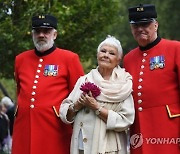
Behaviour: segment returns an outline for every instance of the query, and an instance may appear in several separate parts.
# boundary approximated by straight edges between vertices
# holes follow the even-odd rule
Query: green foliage
[[[136,5],[140,3],[150,3],[155,4],[158,13],[159,31],[160,36],[170,39],[175,39],[179,40],[180,32],[179,26],[180,22],[179,9],[180,1],[172,0],[121,0],[50,0],[0,0],[0,35],[1,33],[0,42],[0,79],[4,78],[11,79],[13,78],[14,60],[16,55],[28,49],[34,48],[31,36],[31,18],[33,15],[44,14],[54,14],[58,19],[58,37],[56,41],[56,45],[61,48],[69,49],[79,54],[85,71],[86,73],[92,68],[96,67],[96,51],[99,44],[108,34],[113,35],[120,40],[125,54],[133,48],[137,46],[137,44],[134,40],[130,30],[128,19],[128,7]],[[12,80],[5,80],[8,82],[14,87]],[[10,86],[6,86],[9,92]]]
[[[15,102],[16,102],[16,95],[15,97],[16,91],[16,86],[14,85],[16,85],[14,80],[12,79],[8,79],[2,78],[1,80],[0,78],[0,82],[3,87],[4,87],[8,94],[11,99]],[[5,96],[2,90],[0,88],[0,101],[1,99],[1,98]]]
[[[15,56],[19,53],[34,47],[32,43],[31,32],[31,16],[39,14],[51,14],[55,15],[58,19],[58,29],[59,35],[56,41],[56,45],[61,48],[69,49],[79,54],[82,61],[83,62],[91,58],[92,63],[96,64],[95,57],[96,49],[99,41],[107,35],[106,28],[115,22],[115,15],[117,14],[118,6],[116,1],[102,0],[67,0],[62,1],[54,0],[40,0],[36,1],[32,0],[19,0],[17,1],[4,1],[0,3],[3,5],[0,5],[3,10],[0,19],[3,23],[0,23],[0,30],[1,34],[0,43],[1,43],[0,50],[1,57],[0,62],[1,68],[0,73],[0,77],[13,78],[13,68]]]

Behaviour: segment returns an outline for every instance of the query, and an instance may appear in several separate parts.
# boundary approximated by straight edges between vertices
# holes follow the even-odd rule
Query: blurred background
[[[0,99],[5,96],[8,96],[14,103],[16,100],[16,91],[14,77],[14,60],[16,55],[26,50],[34,48],[31,36],[31,18],[33,15],[44,14],[52,14],[58,18],[58,37],[56,40],[56,46],[62,48],[78,53],[81,59],[85,72],[87,72],[92,68],[96,67],[96,50],[99,43],[109,34],[118,38],[121,42],[124,51],[124,55],[137,45],[132,36],[128,21],[128,7],[140,4],[141,3],[148,3],[155,4],[158,13],[159,29],[159,36],[169,39],[173,39],[180,40],[180,9],[179,11],[180,1],[174,0],[122,0],[15,0],[0,0],[0,72]]]

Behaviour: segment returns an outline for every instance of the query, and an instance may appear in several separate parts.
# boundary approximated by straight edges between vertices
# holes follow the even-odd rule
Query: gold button
[[[38,87],[34,86],[31,88],[35,89]]]
[[[42,64],[39,64],[38,67],[42,67]]]
[[[142,102],[142,100],[138,100],[138,104],[141,104]]]
[[[139,84],[138,89],[141,89],[143,87],[140,85]]]
[[[144,58],[146,55],[147,57],[147,53],[143,53]]]
[[[37,84],[39,82],[36,80],[34,80],[34,83]]]
[[[144,108],[140,107],[137,109],[141,112],[143,109]]]
[[[36,75],[35,78],[39,78],[39,75]]]
[[[140,92],[136,95],[141,96],[143,94]]]
[[[33,98],[31,98],[31,102],[34,102],[36,100]]]
[[[34,108],[35,107],[32,103],[30,106],[30,108]]]
[[[143,65],[141,65],[141,69],[144,69],[146,67]]]
[[[142,71],[138,74],[143,75],[143,72]]]
[[[40,62],[43,62],[43,59],[39,59]]]
[[[144,80],[141,78],[140,77],[139,82],[142,82]]]
[[[142,62],[145,62],[147,60],[143,59],[142,58]]]

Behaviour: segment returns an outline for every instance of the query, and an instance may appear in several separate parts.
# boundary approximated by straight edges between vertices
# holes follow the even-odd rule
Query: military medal
[[[44,72],[44,76],[57,76],[58,74],[58,65],[45,65]]]
[[[159,69],[159,68],[162,69],[165,67],[165,59],[163,55],[159,55],[161,56],[157,56],[150,58],[150,70]]]

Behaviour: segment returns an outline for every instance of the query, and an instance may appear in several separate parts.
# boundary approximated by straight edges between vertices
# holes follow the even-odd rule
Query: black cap
[[[32,29],[39,28],[53,28],[57,29],[57,20],[54,16],[50,15],[40,15],[32,17]]]
[[[129,23],[134,24],[144,22],[150,22],[156,19],[154,18],[157,18],[157,13],[155,7],[155,5],[151,4],[140,4],[139,6],[131,7],[128,9],[129,13]]]

